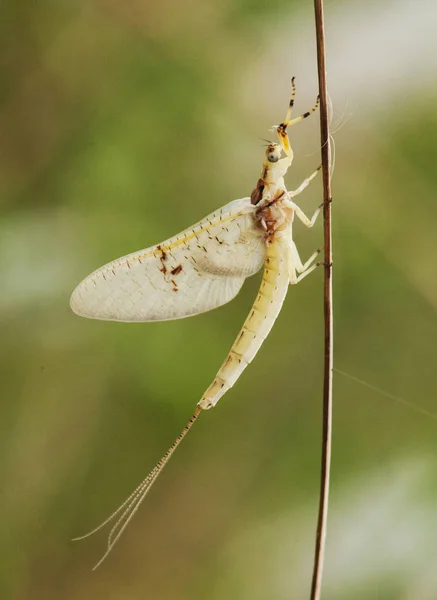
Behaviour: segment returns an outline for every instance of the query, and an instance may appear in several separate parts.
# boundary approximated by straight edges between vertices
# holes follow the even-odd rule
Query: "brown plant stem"
[[[321,478],[318,519],[311,591],[311,600],[320,600],[321,594],[327,525],[330,472],[332,425],[332,387],[333,365],[333,320],[332,297],[332,262],[331,195],[329,129],[326,72],[325,41],[323,6],[323,0],[314,0],[320,106],[321,152],[323,173],[324,219],[324,376],[323,399],[323,424],[321,470]]]

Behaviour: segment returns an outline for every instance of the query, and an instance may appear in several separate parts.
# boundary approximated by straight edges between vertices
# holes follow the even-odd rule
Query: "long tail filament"
[[[115,511],[98,526],[89,532],[79,537],[73,538],[73,541],[82,540],[92,535],[109,523],[123,510],[109,533],[106,552],[99,561],[93,568],[93,570],[97,569],[107,557],[125,530],[158,477],[179,445],[193,425],[200,413],[202,409],[198,406],[186,425],[174,442],[143,481]]]

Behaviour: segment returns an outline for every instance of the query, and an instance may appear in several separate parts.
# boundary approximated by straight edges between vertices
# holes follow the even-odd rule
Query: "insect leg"
[[[322,249],[320,248],[315,251],[309,258],[305,263],[302,263],[296,246],[293,240],[290,243],[290,248],[292,253],[296,271],[299,273],[305,272],[312,264],[316,258],[320,253]]]
[[[299,206],[293,202],[290,202],[290,205],[293,209],[298,218],[302,221],[303,224],[310,228],[313,226],[324,204],[319,205],[311,218],[312,219],[308,218]]]
[[[318,108],[319,102],[319,96],[318,96],[315,104],[312,108],[295,119],[291,119],[292,110],[294,105],[295,93],[296,89],[294,76],[292,79],[292,93],[287,112],[285,121],[276,128],[280,144],[285,154],[289,157],[293,155],[290,144],[287,132],[287,127],[290,127],[310,116]]]
[[[292,152],[287,132],[287,127],[291,120],[291,116],[294,104],[296,89],[294,76],[291,81],[292,87],[292,92],[291,97],[289,102],[289,106],[287,111],[285,121],[277,127],[277,132],[280,144],[283,150],[287,157],[293,157],[293,152]]]
[[[292,111],[294,104],[296,89],[295,82],[295,77],[293,77],[291,81],[292,88],[292,92],[290,100],[289,105],[284,123],[290,123]]]
[[[298,277],[293,264],[293,266],[289,265],[289,281],[290,285],[295,285],[298,281]]]
[[[316,263],[311,266],[311,267],[299,275],[296,280],[295,283],[298,283],[308,275],[316,269],[323,263]],[[289,283],[292,284],[292,282]]]
[[[293,198],[301,193],[317,175],[321,169],[322,165],[318,165],[320,166],[307,178],[302,182],[296,190],[288,192],[288,197]]]
[[[298,117],[283,124],[286,127],[290,127],[303,120],[310,116],[310,115],[316,111],[319,105],[319,96],[317,96],[317,98],[316,102],[312,108]]]
[[[294,243],[291,239],[289,243],[288,262],[289,284],[294,285],[300,282],[305,277],[316,269],[320,263],[313,264],[316,257],[317,257],[321,250],[319,249],[313,253],[309,259],[303,264],[302,263],[298,252]]]

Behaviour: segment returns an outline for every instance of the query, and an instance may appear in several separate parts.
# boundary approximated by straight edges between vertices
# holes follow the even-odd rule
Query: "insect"
[[[284,123],[274,127],[278,136],[278,143],[268,143],[260,177],[250,196],[231,202],[179,234],[155,246],[119,258],[96,270],[78,285],[71,296],[71,308],[78,315],[89,318],[129,322],[160,321],[181,318],[202,313],[227,303],[237,295],[246,278],[256,273],[264,265],[261,285],[251,310],[221,368],[201,398],[194,413],[176,440],[144,480],[119,508],[97,528],[76,540],[88,537],[119,515],[109,535],[106,552],[95,568],[104,560],[120,537],[161,472],[202,411],[212,408],[233,385],[256,354],[270,331],[280,311],[289,286],[298,283],[318,266],[316,259],[320,249],[313,253],[306,262],[302,263],[292,236],[292,226],[295,215],[308,227],[313,226],[320,212],[322,204],[309,219],[294,200],[309,184],[319,171],[320,167],[293,192],[285,188],[284,177],[293,160],[287,129],[311,115],[318,108],[319,98],[310,110],[296,118],[291,119],[296,89],[293,77],[291,98]]]

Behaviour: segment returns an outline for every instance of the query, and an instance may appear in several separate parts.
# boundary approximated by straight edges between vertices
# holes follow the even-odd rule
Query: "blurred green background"
[[[319,481],[323,337],[321,269],[290,291],[279,320],[254,362],[214,411],[203,414],[107,561],[94,574],[90,570],[105,550],[105,533],[75,544],[69,539],[94,527],[130,493],[179,433],[224,358],[255,297],[259,277],[252,278],[232,304],[195,318],[165,323],[131,325],[82,320],[69,310],[69,294],[83,277],[110,259],[162,241],[232,199],[249,195],[259,175],[268,128],[283,119],[293,74],[297,82],[296,112],[309,109],[317,93],[312,3],[250,0],[143,0],[49,1],[12,0],[1,4],[0,196],[1,358],[1,599],[283,600],[309,597]],[[432,0],[371,2],[326,2],[329,79],[335,119],[340,119],[334,180],[334,271],[336,367],[435,413],[437,320],[436,169],[437,101],[435,24],[437,5]],[[336,378],[331,506],[323,599],[433,600],[437,598],[437,422],[337,374]],[[286,182],[291,190],[319,164],[318,116],[291,130],[296,159]],[[321,221],[312,231],[296,225],[296,240],[303,259],[322,243]],[[321,181],[315,181],[298,200],[309,215],[321,201]]]

